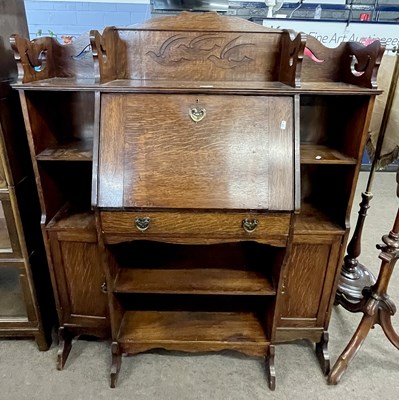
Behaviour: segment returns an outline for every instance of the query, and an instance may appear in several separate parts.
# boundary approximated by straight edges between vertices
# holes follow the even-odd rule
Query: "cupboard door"
[[[286,267],[284,275],[282,288],[280,293],[281,301],[280,317],[278,323],[278,327],[304,328],[311,327],[323,327],[328,313],[340,254],[341,245],[341,237],[326,238],[318,243],[310,243],[312,236],[295,236],[289,263]]]
[[[97,243],[79,242],[75,241],[59,240],[57,233],[50,232],[51,247],[53,258],[53,266],[56,277],[61,305],[63,319],[62,323],[66,324],[70,323],[82,326],[97,327],[106,326],[108,323],[108,309],[107,296],[104,289],[105,277],[100,260],[100,256]]]

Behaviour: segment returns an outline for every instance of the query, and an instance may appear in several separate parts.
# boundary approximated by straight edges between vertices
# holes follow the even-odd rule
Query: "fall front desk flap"
[[[152,208],[294,210],[294,175],[293,98],[289,96],[254,96],[187,94],[123,94],[102,94],[99,152],[98,189],[98,206],[104,208],[126,208],[147,207]]]

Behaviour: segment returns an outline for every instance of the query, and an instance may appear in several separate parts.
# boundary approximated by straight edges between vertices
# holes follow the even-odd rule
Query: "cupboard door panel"
[[[307,327],[323,326],[325,318],[330,302],[336,272],[340,249],[340,239],[333,239],[331,243],[318,243],[312,244],[302,243],[293,245],[289,266],[287,264],[282,291],[282,305],[280,311],[280,317],[279,326],[284,327]]]
[[[64,319],[69,320],[71,315],[90,316],[107,317],[108,313],[107,296],[102,290],[102,286],[105,281],[105,277],[101,265],[97,243],[92,243],[65,241],[52,241],[54,261],[54,267],[59,284],[60,296],[63,298],[62,303],[64,310]],[[65,310],[67,305],[70,310]]]

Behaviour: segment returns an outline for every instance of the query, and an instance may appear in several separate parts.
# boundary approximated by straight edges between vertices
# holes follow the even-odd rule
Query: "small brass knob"
[[[249,233],[253,232],[256,228],[258,224],[258,220],[254,219],[244,219],[242,222],[242,226],[245,231]]]
[[[135,225],[138,230],[142,232],[146,231],[149,228],[150,224],[151,221],[149,217],[137,217],[135,220]]]

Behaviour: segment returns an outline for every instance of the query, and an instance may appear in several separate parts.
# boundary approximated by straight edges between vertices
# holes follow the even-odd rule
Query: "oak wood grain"
[[[101,121],[100,130],[100,136],[101,150],[99,151],[98,188],[98,205],[103,204],[112,204],[113,207],[119,207],[123,206],[123,198],[124,170],[123,166],[124,162],[124,133],[121,129],[124,121],[124,114],[122,113],[124,97],[120,96],[111,96],[112,101],[107,103],[107,99],[103,97],[102,102],[100,121]],[[102,186],[105,186],[104,191]]]
[[[276,235],[287,236],[289,228],[290,218],[290,213],[272,213],[268,214],[223,212],[222,214],[214,212],[156,212],[152,211],[134,212],[123,212],[103,211],[101,215],[102,229],[105,234],[110,233],[125,233],[143,239],[147,237],[151,238],[159,236],[167,237],[180,236],[211,238],[213,237],[220,238],[238,237],[243,240],[254,240]],[[139,231],[135,225],[135,219],[147,216],[150,220],[149,228],[143,232]],[[242,223],[244,219],[257,220],[258,224],[253,232],[246,232],[243,228]]]
[[[92,212],[85,211],[83,212],[75,209],[69,205],[65,205],[64,207],[60,209],[53,219],[47,224],[46,229],[59,232],[64,231],[72,233],[72,231],[77,231],[80,233],[83,231],[88,231],[96,235],[96,229],[94,215]]]
[[[157,95],[103,95],[102,102],[103,112],[100,141],[108,144],[100,154],[99,207],[123,207],[243,209],[293,210],[293,178],[292,99],[288,97],[189,96]],[[195,107],[206,109],[206,116],[197,124],[190,119],[189,110]],[[155,115],[150,111],[155,103],[157,107]],[[120,190],[123,183],[123,198]],[[114,161],[110,167],[110,157]]]
[[[307,339],[316,343],[320,341],[323,333],[323,328],[287,328],[277,328],[276,331],[275,341],[278,343],[288,342],[297,340],[302,339]]]
[[[291,256],[284,274],[282,294],[284,298],[280,312],[280,321],[276,322],[278,327],[294,327],[298,328],[311,327],[319,327],[323,326],[325,322],[324,318],[330,306],[329,302],[330,298],[329,293],[331,292],[340,253],[340,243],[342,236],[330,236],[327,243],[322,244],[315,241],[315,244],[298,243],[294,242]]]
[[[71,310],[71,314],[94,316],[106,316],[108,312],[107,296],[102,292],[101,286],[105,281],[104,275],[99,263],[97,245],[89,243],[67,242],[59,242],[62,259],[62,263],[66,277],[69,299]]]
[[[42,151],[36,156],[38,160],[45,161],[91,161],[93,157],[93,139],[88,139],[86,140],[75,140],[71,142],[63,144],[59,144],[51,146],[47,148]]]
[[[260,272],[244,270],[235,270],[207,268],[187,269],[129,269],[125,268],[119,273],[114,291],[117,293],[155,293],[196,294],[209,294],[262,295],[275,295],[275,291],[270,281]]]

